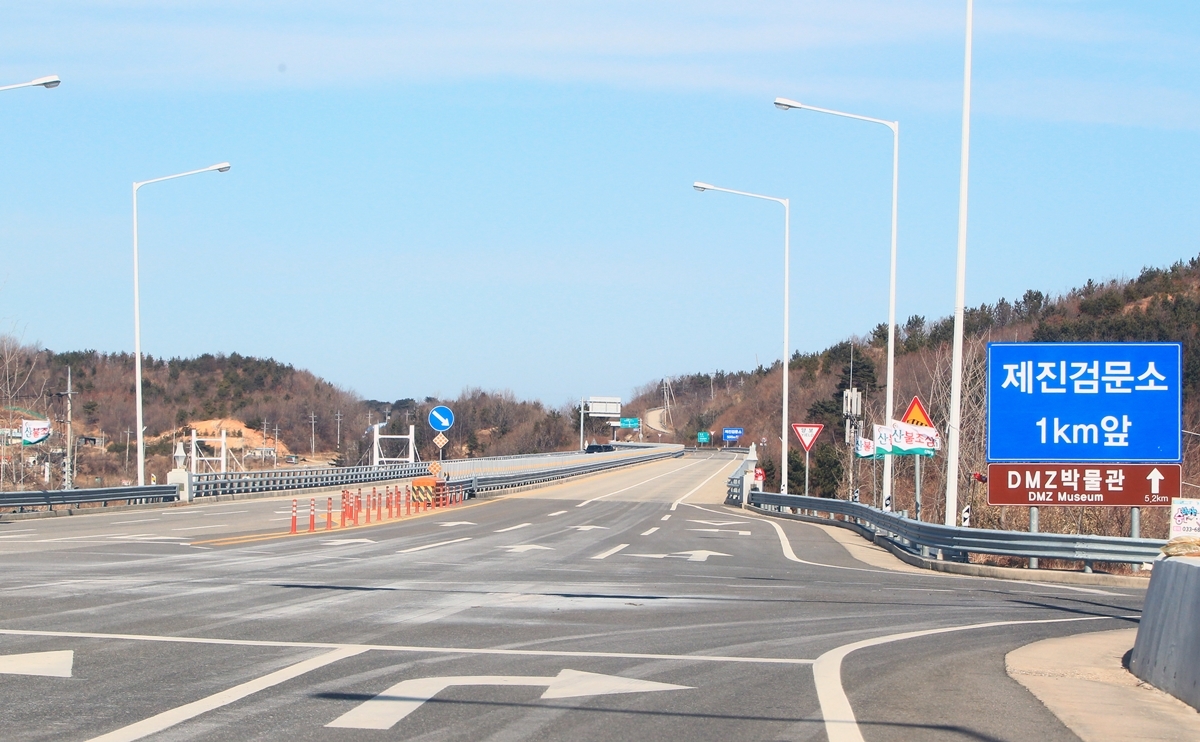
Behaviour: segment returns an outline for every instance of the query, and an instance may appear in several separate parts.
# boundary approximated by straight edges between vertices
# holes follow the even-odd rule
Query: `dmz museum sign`
[[[1179,343],[992,343],[988,345],[987,457],[990,462],[1180,462],[1182,458],[1182,349]]]

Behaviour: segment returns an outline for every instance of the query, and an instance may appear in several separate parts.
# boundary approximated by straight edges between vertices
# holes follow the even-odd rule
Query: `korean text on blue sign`
[[[1182,349],[1179,343],[991,343],[988,347],[987,390],[987,424],[988,460],[994,462],[1180,462],[1182,454]]]
[[[739,440],[744,434],[744,429],[740,427],[731,427],[729,428],[723,428],[723,440],[727,442],[734,442]]]

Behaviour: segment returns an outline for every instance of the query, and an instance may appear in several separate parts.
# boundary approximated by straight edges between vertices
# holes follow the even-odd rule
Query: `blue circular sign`
[[[442,405],[440,405],[431,409],[428,416],[429,425],[435,430],[441,432],[448,430],[453,426],[454,420],[454,415],[451,409]]]

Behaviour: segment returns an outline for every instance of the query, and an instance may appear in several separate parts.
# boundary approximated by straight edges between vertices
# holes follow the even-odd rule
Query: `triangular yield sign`
[[[793,430],[799,439],[806,452],[810,451],[816,439],[824,428],[823,424],[798,424],[792,424]]]
[[[52,651],[0,656],[0,674],[12,674],[68,678],[72,676],[73,660],[73,650]]]
[[[935,428],[927,411],[918,397],[915,395],[906,411],[901,419],[901,421],[907,424],[920,426],[930,428]]]

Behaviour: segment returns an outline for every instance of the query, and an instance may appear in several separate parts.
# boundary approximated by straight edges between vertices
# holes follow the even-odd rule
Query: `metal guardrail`
[[[683,454],[681,445],[619,444],[614,452],[587,454],[577,451],[511,456],[451,460],[440,462],[442,471],[454,482],[470,482],[472,491],[477,493],[554,480]],[[374,467],[320,467],[268,470],[252,472],[196,474],[192,476],[192,497],[199,498],[226,495],[360,486],[368,484],[430,475],[430,461]]]
[[[962,561],[968,553],[1023,557],[1048,558],[1089,562],[1141,563],[1151,561],[1161,554],[1160,547],[1166,544],[1164,540],[1075,534],[1037,533],[954,527],[917,521],[863,504],[841,500],[751,491],[748,500],[751,505],[795,509],[802,512],[840,515],[910,551],[927,557],[939,550],[947,560]],[[736,484],[730,477],[728,503],[741,504],[741,479]]]
[[[15,508],[18,512],[37,509],[53,509],[57,507],[86,504],[98,504],[105,505],[116,502],[135,504],[167,502],[178,499],[178,490],[176,484],[139,487],[125,487],[78,489],[73,490],[0,492],[0,508]]]

